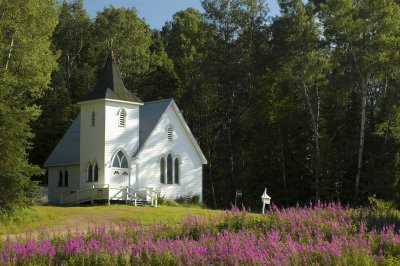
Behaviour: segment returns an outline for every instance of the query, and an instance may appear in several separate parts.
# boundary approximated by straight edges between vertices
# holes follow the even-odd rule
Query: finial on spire
[[[115,58],[112,45],[113,44],[113,40],[114,39],[110,38],[109,43],[110,53],[113,60],[115,60]]]

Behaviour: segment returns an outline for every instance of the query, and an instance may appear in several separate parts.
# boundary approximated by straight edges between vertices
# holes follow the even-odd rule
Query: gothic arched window
[[[65,170],[64,177],[64,186],[68,186],[68,183],[69,179],[68,181],[69,175],[68,177],[68,172],[69,171]]]
[[[129,168],[127,159],[125,155],[122,151],[120,151],[113,157],[112,167],[117,168]]]
[[[59,172],[58,186],[62,186],[63,182],[63,174],[61,169]]]
[[[160,160],[160,182],[161,184],[165,184],[166,183],[165,176],[165,159],[163,156]]]
[[[167,184],[173,184],[173,162],[172,155],[170,154],[168,154],[167,161]]]
[[[98,176],[99,168],[97,163],[95,163],[93,167],[94,168],[93,170],[94,172],[93,181],[96,182],[98,181]]]
[[[89,163],[87,174],[87,180],[88,182],[92,182],[93,180],[93,168],[91,163]]]
[[[180,163],[178,158],[175,158],[174,167],[174,184],[179,184],[179,165]]]

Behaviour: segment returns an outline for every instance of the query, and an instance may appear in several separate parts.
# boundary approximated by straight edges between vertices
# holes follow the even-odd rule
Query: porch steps
[[[146,200],[139,199],[137,200],[136,201],[136,206],[150,206],[151,204],[152,203]],[[128,203],[130,205],[135,206],[135,201],[133,200],[129,200]]]

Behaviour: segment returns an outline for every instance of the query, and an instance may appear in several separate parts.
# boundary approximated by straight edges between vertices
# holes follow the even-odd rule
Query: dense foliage
[[[204,198],[210,207],[224,207],[234,200],[235,190],[243,190],[243,202],[248,206],[258,201],[264,187],[268,187],[273,200],[278,204],[293,204],[318,199],[339,199],[346,202],[363,203],[372,194],[399,202],[400,138],[399,80],[400,70],[400,5],[396,0],[354,0],[320,1],[279,0],[280,16],[270,17],[265,0],[202,0],[203,13],[191,8],[177,12],[160,31],[151,29],[134,9],[108,7],[90,19],[83,7],[82,0],[59,3],[44,0],[38,2],[0,1],[0,61],[1,65],[0,104],[0,207],[10,209],[12,204],[4,199],[16,198],[17,205],[25,204],[31,186],[29,179],[37,170],[32,164],[41,165],[79,111],[77,101],[91,88],[111,46],[114,51],[126,86],[145,101],[166,98],[175,98],[209,162],[204,168]],[[30,126],[35,135],[27,163],[27,150],[31,136]],[[39,114],[39,106],[43,113],[32,123]],[[50,83],[51,90],[44,89]]]
[[[8,238],[0,244],[0,263],[4,265],[122,265],[308,265],[312,264],[325,265],[395,265],[400,263],[400,233],[394,226],[375,227],[367,222],[368,210],[344,208],[340,204],[330,203],[313,206],[282,209],[272,206],[266,215],[249,214],[244,210],[240,211],[236,208],[223,214],[215,216],[189,216],[177,224],[166,223],[147,225],[142,225],[129,222],[104,226],[95,226],[86,230],[70,229],[63,235],[43,231],[38,238],[30,237],[16,239]]]
[[[40,115],[40,107],[36,104],[36,100],[40,99],[47,89],[51,74],[56,68],[56,56],[50,49],[51,43],[50,39],[57,22],[57,11],[53,0],[31,1],[0,1],[0,112],[0,212],[8,212],[31,203],[35,185],[30,179],[31,175],[43,173],[40,168],[28,162],[27,149],[31,147],[32,130],[29,125]]]

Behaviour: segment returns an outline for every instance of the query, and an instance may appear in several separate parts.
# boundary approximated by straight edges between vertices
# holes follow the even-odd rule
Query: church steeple
[[[100,99],[105,99],[118,100],[132,102],[142,104],[143,102],[131,92],[127,90],[123,82],[117,66],[115,62],[114,55],[111,49],[105,65],[98,78],[96,85],[92,91],[87,95],[81,98],[80,102],[83,102]]]

